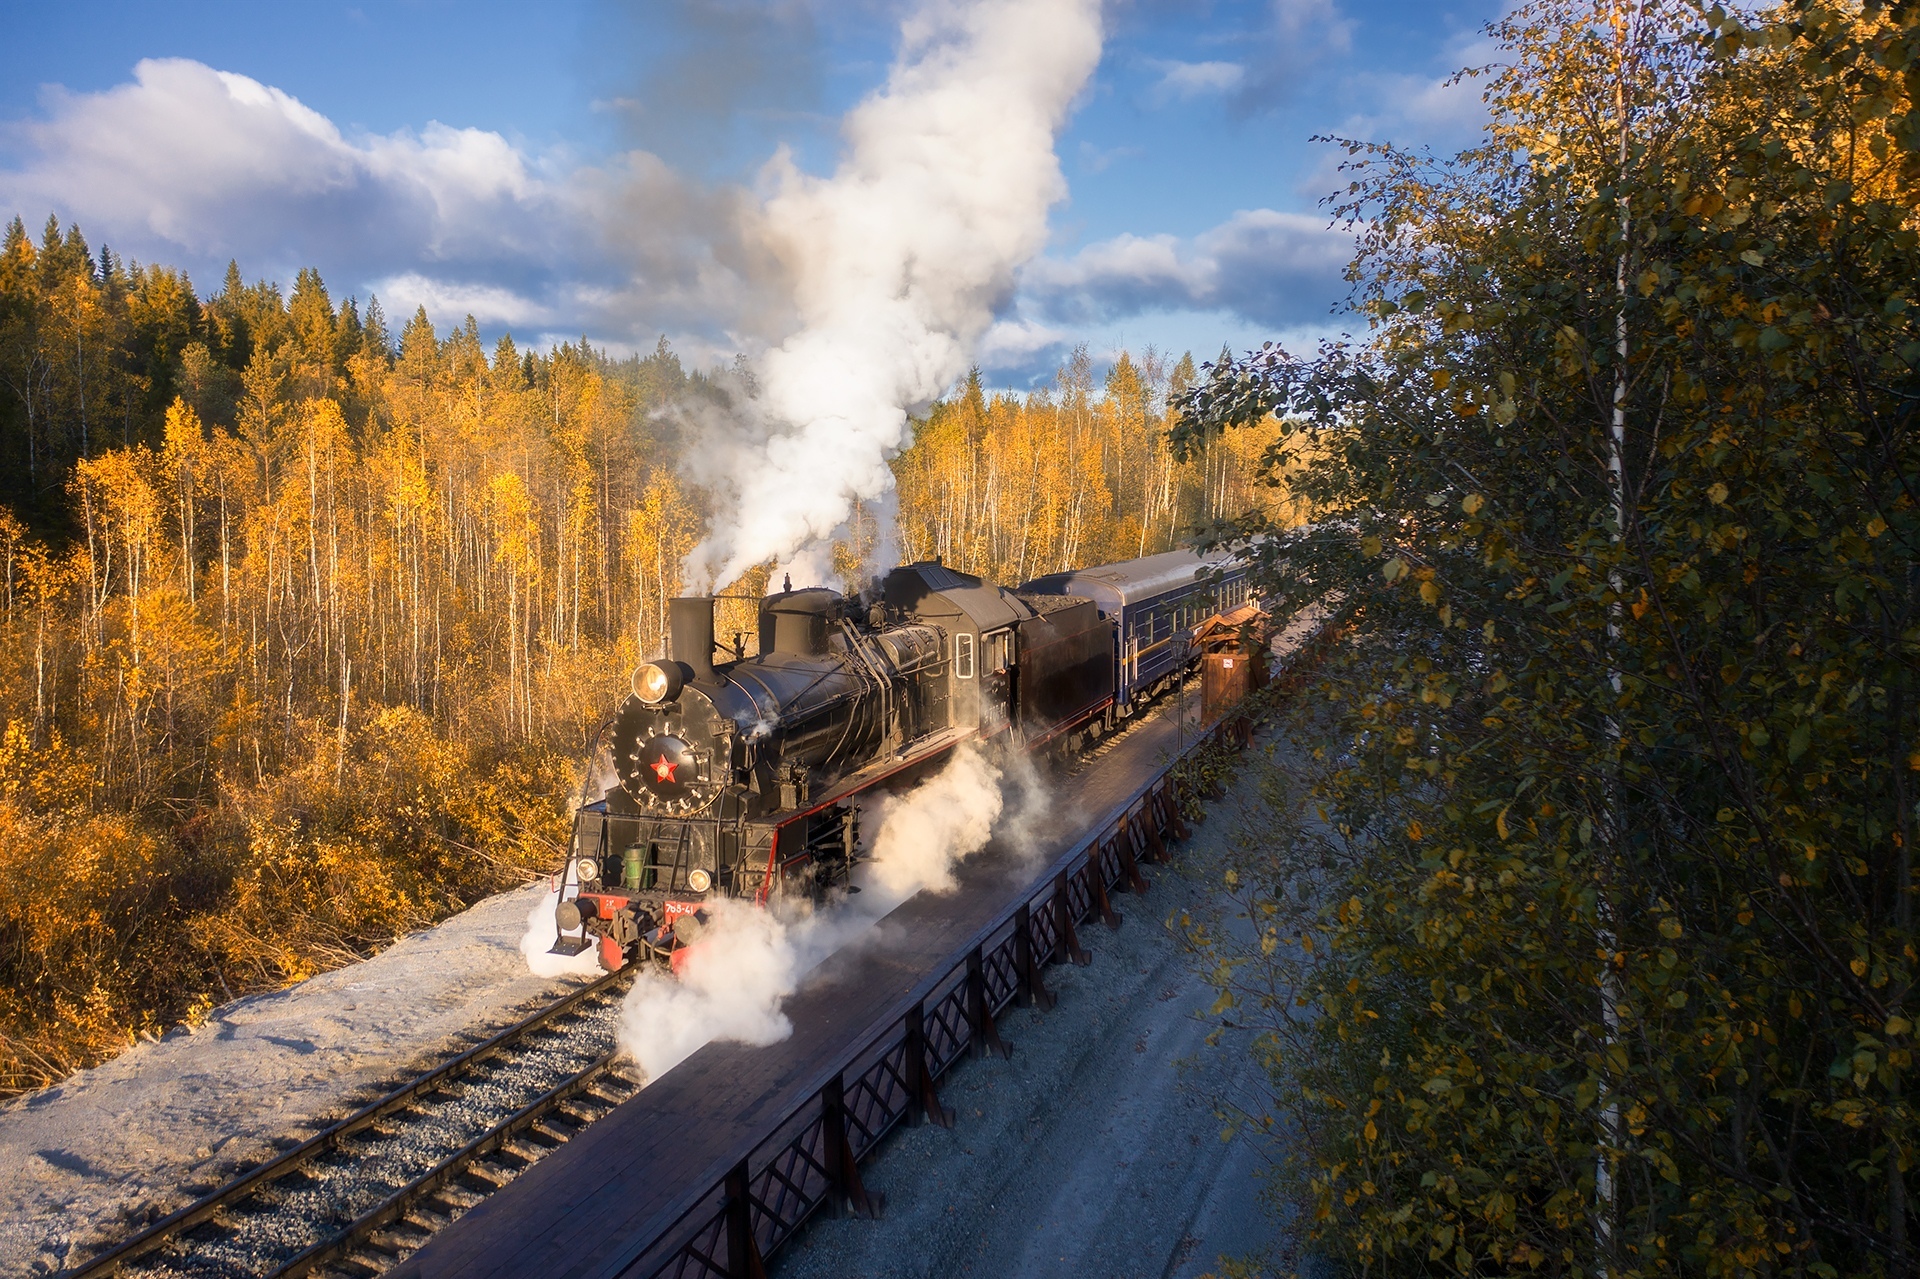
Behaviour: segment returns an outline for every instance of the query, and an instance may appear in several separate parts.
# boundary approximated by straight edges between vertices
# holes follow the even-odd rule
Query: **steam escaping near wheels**
[[[833,953],[867,938],[880,918],[919,891],[952,892],[958,864],[982,850],[994,836],[1019,855],[1039,849],[1033,831],[1049,810],[1048,795],[1027,757],[1016,752],[991,752],[969,743],[957,750],[947,767],[908,792],[885,799],[875,836],[866,892],[818,911],[804,901],[778,902],[766,909],[724,898],[710,903],[707,926],[671,975],[651,969],[639,973],[623,1004],[619,1042],[651,1082],[702,1046],[714,1040],[764,1046],[785,1039],[793,1029],[782,1008],[810,971]]]

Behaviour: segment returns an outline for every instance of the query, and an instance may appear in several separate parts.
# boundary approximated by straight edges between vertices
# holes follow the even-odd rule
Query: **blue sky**
[[[300,265],[319,265],[337,295],[380,293],[391,315],[424,302],[443,329],[471,309],[487,331],[540,341],[582,333],[617,348],[649,347],[662,331],[695,359],[719,359],[745,344],[741,296],[719,281],[731,252],[707,234],[781,144],[811,173],[833,170],[842,113],[885,81],[904,4],[873,0],[694,0],[641,4],[556,0],[540,7],[434,0],[327,5],[69,3],[16,12],[0,50],[0,210],[38,228],[52,209],[122,255],[184,266],[206,293],[233,256],[248,276],[289,280]],[[1336,326],[1344,245],[1319,209],[1339,155],[1307,138],[1331,132],[1455,150],[1476,133],[1478,89],[1442,87],[1451,71],[1490,56],[1478,32],[1499,6],[1468,1],[1273,0],[1110,3],[1099,68],[1056,148],[1070,195],[1052,210],[1048,248],[1023,268],[978,356],[996,385],[1022,385],[1045,375],[1072,343],[1210,353],[1277,335],[1299,341]]]

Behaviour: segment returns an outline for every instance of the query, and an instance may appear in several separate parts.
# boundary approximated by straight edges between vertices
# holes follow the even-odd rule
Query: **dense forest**
[[[442,335],[421,311],[393,335],[376,299],[335,301],[317,271],[301,271],[288,295],[231,267],[220,291],[204,298],[179,271],[124,261],[50,219],[37,243],[16,219],[0,253],[0,561],[5,567],[0,719],[0,1091],[36,1086],[240,992],[275,986],[356,957],[553,864],[584,736],[610,709],[639,657],[658,653],[682,558],[717,513],[675,466],[700,440],[683,429],[682,404],[752,393],[750,376],[686,370],[669,348],[619,359],[582,342],[525,352],[504,336],[487,351],[471,318]],[[1192,377],[1193,361],[1121,354],[1099,385],[1083,349],[1044,391],[987,396],[977,375],[931,409],[897,462],[902,550],[1013,581],[1064,566],[1166,549],[1183,526],[1277,496],[1247,477],[1271,433],[1217,441],[1183,464],[1164,445],[1166,404]],[[836,556],[856,582],[870,519]]]
[[[1178,447],[1279,415],[1310,451],[1291,483],[1330,518],[1258,544],[1268,585],[1284,599],[1346,598],[1355,627],[1292,722],[1296,751],[1263,774],[1265,811],[1225,879],[1240,917],[1189,920],[1217,962],[1218,1013],[1254,1048],[1272,1087],[1247,1116],[1275,1136],[1286,1174],[1277,1185],[1321,1248],[1352,1274],[1601,1276],[1912,1276],[1917,1261],[1915,840],[1920,786],[1920,6],[1791,4],[1759,16],[1685,4],[1550,0],[1513,10],[1494,26],[1485,143],[1453,158],[1352,142],[1341,209],[1362,237],[1352,274],[1368,330],[1308,355],[1269,349],[1211,368],[1181,405]]]

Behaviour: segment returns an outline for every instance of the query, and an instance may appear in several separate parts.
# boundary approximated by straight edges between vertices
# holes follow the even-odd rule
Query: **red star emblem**
[[[663,753],[657,761],[650,766],[656,775],[657,780],[670,783],[676,781],[674,774],[677,764],[669,761]]]

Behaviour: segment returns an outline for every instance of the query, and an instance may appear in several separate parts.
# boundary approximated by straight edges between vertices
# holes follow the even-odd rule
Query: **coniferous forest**
[[[504,336],[487,350],[472,321],[441,331],[420,311],[394,332],[376,300],[335,299],[317,271],[301,271],[288,294],[231,266],[219,291],[204,295],[178,270],[125,261],[51,219],[37,240],[15,221],[0,256],[0,552],[5,588],[0,680],[0,1090],[35,1087],[225,1000],[349,961],[555,864],[585,737],[614,706],[636,661],[662,651],[666,600],[680,592],[679,563],[717,513],[675,466],[697,442],[676,411],[693,396],[723,402],[752,384],[731,370],[687,371],[663,340],[651,355],[617,359],[582,342],[526,351]],[[1247,478],[1271,431],[1219,441],[1176,464],[1164,443],[1166,403],[1194,378],[1193,360],[1122,356],[1100,381],[1083,349],[1044,392],[988,396],[975,376],[920,421],[914,445],[897,457],[902,551],[1015,582],[1059,567],[1165,550],[1188,524],[1278,497]],[[849,581],[859,573],[864,526],[840,550]]]

